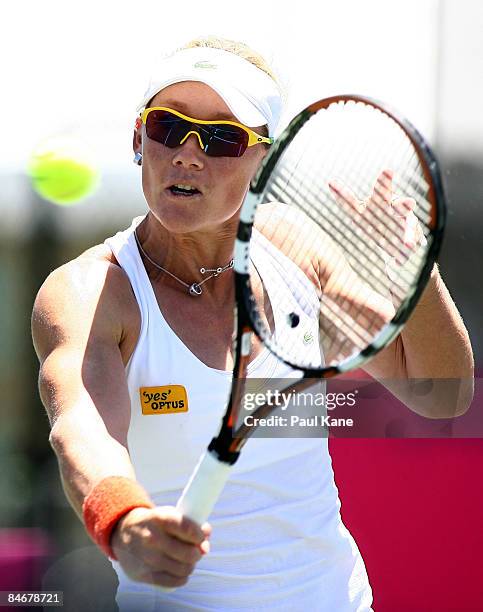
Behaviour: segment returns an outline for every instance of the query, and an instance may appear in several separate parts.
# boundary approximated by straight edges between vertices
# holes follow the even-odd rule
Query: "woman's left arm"
[[[448,418],[461,415],[467,411],[473,398],[474,382],[474,365],[472,348],[468,334],[462,319],[435,265],[428,283],[413,313],[400,334],[391,344],[372,359],[364,368],[372,376],[378,380],[413,411],[428,418]],[[421,394],[423,387],[427,392]]]

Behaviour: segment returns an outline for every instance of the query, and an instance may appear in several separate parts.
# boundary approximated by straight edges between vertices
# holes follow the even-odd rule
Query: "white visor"
[[[239,122],[249,127],[268,126],[269,136],[273,136],[280,118],[282,107],[282,100],[280,91],[273,79],[250,62],[231,52],[213,48],[197,47],[182,50],[160,61],[140,104],[136,109],[141,112],[153,97],[167,86],[184,81],[198,81],[207,84],[222,98]]]

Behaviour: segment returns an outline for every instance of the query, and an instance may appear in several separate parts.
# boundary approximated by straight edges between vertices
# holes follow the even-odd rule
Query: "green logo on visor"
[[[194,64],[194,68],[209,69],[216,69],[217,67],[217,65],[213,64],[208,61],[200,61]]]

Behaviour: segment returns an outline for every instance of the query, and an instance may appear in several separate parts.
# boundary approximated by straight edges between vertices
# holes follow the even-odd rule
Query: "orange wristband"
[[[83,505],[83,515],[86,528],[90,536],[106,555],[115,560],[116,558],[110,544],[111,535],[118,521],[131,510],[137,507],[153,508],[154,504],[147,493],[141,485],[132,479],[121,476],[110,476],[100,481],[85,498]]]

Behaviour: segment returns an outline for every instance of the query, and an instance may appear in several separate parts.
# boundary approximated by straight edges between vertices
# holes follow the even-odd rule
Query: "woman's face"
[[[142,169],[143,190],[150,209],[154,215],[169,232],[182,233],[218,228],[231,220],[236,223],[239,211],[250,182],[266,152],[264,145],[250,146],[240,158],[210,157],[204,153],[195,134],[191,134],[183,144],[172,149],[148,138],[144,130],[138,129],[134,138],[134,150],[141,152],[141,141],[143,154]],[[189,81],[171,85],[159,92],[151,102],[150,106],[167,106],[196,119],[207,120],[225,119],[237,121],[226,104],[218,94],[204,83]],[[175,185],[188,185],[197,189],[197,193],[187,196],[174,193],[171,188]]]

